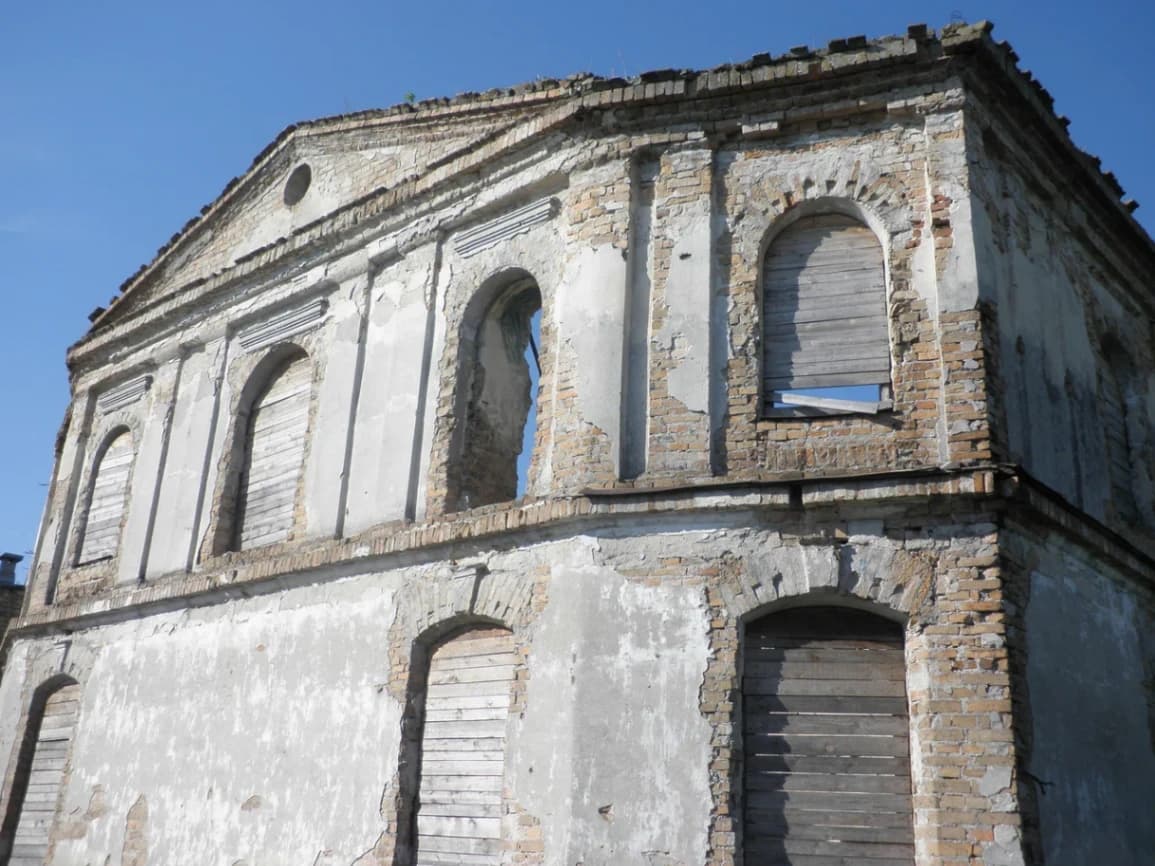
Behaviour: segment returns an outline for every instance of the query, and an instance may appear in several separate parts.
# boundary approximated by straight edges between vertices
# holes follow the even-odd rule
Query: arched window
[[[883,251],[874,233],[859,221],[836,213],[800,218],[773,239],[763,261],[763,389],[765,410],[772,414],[795,412],[854,411],[874,412],[886,405],[890,376],[890,353],[887,318]]]
[[[417,676],[425,678],[411,686],[411,704],[419,708],[419,747],[406,758],[417,766],[417,773],[408,780],[412,821],[409,831],[414,864],[465,863],[483,866],[500,863],[501,853],[506,734],[516,658],[512,634],[503,628],[477,627],[459,633],[433,647]]]
[[[538,351],[541,302],[539,287],[530,277],[515,280],[489,306],[471,341],[467,333],[462,350],[471,361],[462,383],[468,390],[468,405],[465,415],[462,454],[457,473],[459,480],[458,509],[513,500],[525,492],[526,476],[536,420],[536,391],[540,371]]]
[[[251,404],[238,489],[234,548],[244,550],[287,540],[294,528],[299,486],[302,474],[308,430],[312,369],[307,355],[300,350],[282,360]]]
[[[30,709],[24,742],[19,752],[8,813],[5,818],[3,836],[10,845],[10,854],[4,862],[10,866],[38,866],[46,862],[51,832],[59,804],[79,708],[80,687],[73,682],[37,693]]]
[[[913,845],[908,722],[902,628],[896,623],[859,610],[834,607],[807,607],[770,614],[747,626],[743,654],[742,702],[743,776],[743,847],[747,863],[780,864],[815,862],[913,864]]]
[[[1133,483],[1132,444],[1129,426],[1129,411],[1133,385],[1133,367],[1127,353],[1113,336],[1107,335],[1100,344],[1106,366],[1100,367],[1100,415],[1105,442],[1111,507],[1117,517],[1127,523],[1134,523],[1139,519]]]
[[[119,546],[134,452],[132,434],[127,430],[121,430],[108,440],[94,467],[77,565],[82,565],[116,557]]]

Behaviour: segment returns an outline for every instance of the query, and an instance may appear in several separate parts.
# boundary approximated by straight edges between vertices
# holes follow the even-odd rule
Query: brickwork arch
[[[446,480],[447,504],[450,510],[461,510],[515,499],[518,493],[518,463],[526,433],[525,427],[537,414],[539,395],[530,385],[539,374],[531,365],[540,363],[541,350],[531,331],[534,317],[543,315],[543,294],[537,279],[523,268],[505,268],[485,279],[466,305],[458,329],[454,411],[446,421],[449,431],[450,456]],[[532,359],[526,360],[527,349],[532,346]]]
[[[545,580],[522,572],[490,571],[484,563],[468,563],[452,570],[432,570],[420,580],[409,581],[396,597],[394,618],[388,633],[388,692],[403,706],[399,768],[382,796],[381,813],[385,828],[375,854],[378,862],[401,866],[410,864],[413,851],[413,790],[419,782],[419,762],[413,751],[419,747],[425,679],[432,651],[446,640],[475,629],[498,629],[510,634],[515,658],[509,713],[514,718],[524,714],[528,681],[528,659],[534,621],[545,605]],[[516,802],[503,794],[503,807],[508,815],[522,816],[515,829],[507,828],[502,844],[511,849],[522,835],[540,833],[537,822]]]
[[[743,766],[734,733],[741,722],[741,676],[744,633],[749,624],[777,612],[816,606],[837,606],[865,611],[906,628],[907,680],[914,681],[927,675],[921,633],[936,579],[936,558],[931,552],[878,545],[842,544],[795,544],[776,549],[773,560],[727,559],[720,564],[720,581],[706,592],[711,624],[709,638],[711,650],[703,680],[699,709],[712,727],[709,782],[714,798],[710,832],[711,864],[739,866],[743,865],[739,821],[742,814],[741,790]],[[912,718],[912,750],[916,742]]]
[[[917,405],[942,400],[942,374],[936,363],[940,350],[929,300],[915,291],[913,277],[916,251],[933,241],[926,227],[929,209],[923,199],[924,180],[910,168],[905,174],[874,160],[863,150],[833,158],[801,150],[787,153],[747,153],[723,163],[721,183],[726,192],[726,219],[731,231],[719,242],[717,268],[729,300],[729,355],[726,366],[726,397],[723,435],[717,447],[717,463],[730,477],[747,473],[820,472],[831,465],[846,469],[872,469],[933,465],[943,461],[937,418],[917,413]],[[816,411],[771,412],[766,369],[784,369],[781,364],[767,368],[763,312],[763,267],[768,247],[799,221],[819,215],[840,216],[866,226],[881,245],[883,317],[873,328],[887,333],[887,346],[878,338],[872,378],[883,378],[883,359],[889,357],[889,381],[878,388],[877,403],[886,414],[870,413],[826,419]],[[794,386],[778,383],[770,391],[794,390]]]

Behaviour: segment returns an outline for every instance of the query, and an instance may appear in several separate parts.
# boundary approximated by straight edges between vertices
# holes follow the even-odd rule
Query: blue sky
[[[1023,2],[771,2],[644,2],[589,0],[583,3],[421,2],[200,0],[196,3],[64,0],[55,4],[6,2],[0,16],[0,278],[5,327],[0,338],[0,390],[4,411],[0,445],[0,550],[31,551],[51,469],[53,441],[69,397],[64,349],[84,334],[89,310],[108,301],[122,283],[285,127],[295,121],[401,102],[409,91],[421,99],[583,71],[626,76],[653,68],[701,68],[846,36],[900,33],[917,21],[940,27],[953,19],[989,19],[1056,99],[1056,110],[1072,118],[1071,134],[1081,147],[1099,156],[1141,206],[1137,215],[1149,229],[1155,227],[1155,179],[1148,166],[1155,135],[1155,51],[1155,4],[1141,0]]]

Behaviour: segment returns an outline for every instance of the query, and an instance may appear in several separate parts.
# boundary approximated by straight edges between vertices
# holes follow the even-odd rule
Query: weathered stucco
[[[1033,565],[1021,575],[1026,603],[1024,615],[1025,692],[1030,712],[1028,771],[1039,802],[1039,824],[1046,864],[1080,864],[1096,859],[1121,864],[1144,864],[1155,847],[1155,833],[1148,818],[1155,798],[1155,755],[1152,751],[1152,676],[1155,666],[1151,635],[1155,626],[1149,599],[1131,593],[1114,566],[1087,559],[1080,550],[1052,537],[1044,553],[1032,555]],[[1021,549],[1026,539],[1018,539],[1014,547]]]
[[[702,73],[655,72],[631,82],[586,77],[311,123],[289,131],[140,274],[70,353],[73,391],[24,610],[8,634],[0,698],[0,859],[12,839],[45,689],[75,685],[81,703],[46,857],[57,866],[184,866],[188,863],[412,866],[429,657],[469,627],[500,629],[509,702],[487,822],[486,857],[509,866],[731,866],[744,862],[743,637],[758,617],[799,605],[856,607],[902,625],[911,774],[905,854],[920,866],[1051,864],[1133,858],[1155,845],[1144,817],[1155,811],[1152,688],[1155,366],[1147,275],[1155,265],[1153,246],[984,25],[868,41],[857,39]],[[778,232],[816,214],[852,218],[873,232],[881,249],[890,376],[872,410],[769,411],[765,389],[763,257]],[[253,405],[288,357],[307,363],[293,507],[274,545],[236,550]],[[102,447],[127,432],[135,449],[115,555],[80,565],[88,505]],[[540,301],[539,383],[530,388],[526,318]],[[524,496],[511,486],[529,406],[534,408]]]

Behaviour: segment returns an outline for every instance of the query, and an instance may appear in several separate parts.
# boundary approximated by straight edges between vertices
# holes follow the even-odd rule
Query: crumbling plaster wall
[[[485,183],[447,191],[418,218],[396,217],[397,230],[369,228],[360,248],[290,260],[170,322],[154,337],[105,355],[106,363],[152,376],[152,387],[127,411],[143,429],[117,576],[121,582],[197,568],[226,549],[241,393],[261,356],[280,339],[300,342],[316,364],[313,419],[295,540],[356,533],[392,521],[419,519],[456,507],[454,464],[461,454],[468,363],[461,342],[480,289],[509,275],[526,274],[538,282],[543,302],[538,420],[528,486],[530,496],[557,495],[614,482],[622,472],[624,399],[645,402],[644,480],[803,471],[892,468],[985,459],[982,363],[965,261],[971,254],[963,210],[960,117],[948,104],[923,117],[908,115],[786,128],[772,146],[753,141],[718,149],[700,134],[619,135],[561,146],[560,140],[494,166]],[[871,419],[758,420],[758,264],[767,235],[789,215],[813,208],[849,209],[872,225],[888,246],[896,411]],[[109,367],[87,366],[75,381],[75,407],[60,463],[43,551],[58,551],[92,454],[94,417]],[[647,154],[657,160],[649,240],[650,313],[643,321],[628,316],[630,231],[638,219],[635,162]],[[529,202],[553,201],[548,217],[465,253],[460,241]],[[628,393],[625,348],[636,332],[641,339],[646,392]],[[321,302],[323,310],[303,325],[276,325],[277,319]],[[40,556],[38,572],[63,574],[69,562]]]
[[[0,704],[17,712],[39,680],[22,656],[53,655],[41,676],[61,663],[82,683],[82,719],[73,750],[53,863],[89,862],[109,854],[118,863],[128,812],[142,796],[148,804],[148,863],[347,864],[374,850],[395,817],[390,793],[397,762],[404,688],[391,667],[390,624],[403,617],[402,633],[412,633],[423,617],[397,593],[408,586],[427,605],[430,626],[471,616],[453,603],[453,574],[440,565],[369,575],[89,630],[73,639],[66,664],[53,639],[24,643],[0,692]],[[529,635],[528,698],[511,724],[509,787],[524,813],[544,824],[547,863],[569,863],[568,849],[588,851],[586,862],[612,862],[614,851],[667,850],[680,862],[702,861],[709,798],[705,786],[706,728],[695,699],[707,651],[700,591],[677,586],[649,587],[625,581],[597,563],[596,545],[577,541],[491,557],[488,581],[515,587],[503,577],[545,571],[561,593],[540,611],[541,621],[510,623]],[[627,771],[623,756],[652,749],[663,760]],[[607,762],[605,731],[611,729],[624,754]],[[14,732],[4,732],[0,752],[11,754]],[[597,808],[616,802],[615,813],[602,817]],[[497,591],[502,610],[508,610],[512,598]],[[570,780],[582,780],[572,801]],[[614,839],[605,860],[597,856]]]
[[[982,367],[981,345],[976,336],[972,262],[961,111],[946,111],[925,117],[882,118],[865,123],[831,122],[781,129],[782,138],[720,153],[725,218],[732,234],[721,242],[718,284],[729,288],[731,354],[724,463],[731,472],[874,469],[989,460],[986,444],[985,397],[975,372]],[[894,411],[862,418],[760,420],[761,389],[759,356],[760,262],[768,239],[796,215],[827,210],[843,212],[864,221],[878,234],[886,255]]]
[[[1117,490],[1113,490],[1105,430],[1109,425],[1103,378],[1120,375],[1103,353],[1103,340],[1112,339],[1127,349],[1135,372],[1127,412],[1131,443],[1131,493],[1146,533],[1155,527],[1155,398],[1155,354],[1152,339],[1148,273],[1137,273],[1126,250],[1132,239],[1115,237],[1085,200],[1060,184],[1042,156],[1030,156],[1000,118],[993,118],[977,107],[970,109],[967,142],[970,155],[974,221],[981,296],[993,316],[996,333],[989,346],[998,381],[997,412],[999,455],[1018,464],[1096,519],[1126,531]]]
[[[1074,866],[1098,860],[1122,866],[1146,864],[1155,848],[1155,828],[1149,818],[1155,803],[1155,611],[1155,596],[1148,580],[1122,570],[1053,531],[1018,525],[1004,534],[1004,556],[1012,566],[1008,571],[1008,597],[1014,604],[1013,648],[1018,677],[1015,690],[1021,756],[1037,819],[1035,827],[1047,866]]]
[[[310,269],[265,291],[240,292],[228,303],[132,347],[107,365],[87,370],[74,380],[74,405],[58,462],[38,556],[35,604],[43,604],[52,590],[61,598],[95,581],[100,588],[191,568],[221,551],[218,533],[226,519],[237,448],[245,435],[240,398],[263,359],[292,341],[309,353],[316,372],[303,486],[311,494],[300,498],[296,538],[335,533],[346,488],[342,484],[351,402],[359,366],[361,316],[367,284],[365,255],[358,254]],[[117,561],[73,569],[94,453],[106,432],[118,425],[133,430],[136,453]],[[116,396],[125,384],[137,386],[108,412],[101,408],[106,398]]]
[[[607,864],[637,859],[662,866],[735,863],[740,770],[733,738],[739,719],[737,658],[744,621],[785,602],[866,604],[908,623],[907,649],[918,863],[964,863],[973,853],[990,863],[1019,864],[1014,766],[994,527],[981,515],[878,515],[866,503],[847,509],[818,504],[814,513],[701,510],[669,523],[639,516],[581,536],[544,542],[510,534],[498,547],[469,545],[456,563],[442,560],[340,577],[336,571],[317,571],[314,583],[171,613],[157,613],[74,632],[67,641],[49,637],[22,640],[0,689],[0,707],[17,719],[37,684],[62,671],[82,684],[82,706],[57,841],[57,865],[118,856],[133,807],[134,842],[147,838],[149,863],[312,864],[388,864],[398,814],[397,759],[411,646],[423,634],[476,620],[511,626],[524,660],[509,729],[506,802],[513,815],[511,847],[527,864]],[[0,732],[0,754],[8,762],[20,724]],[[959,752],[959,731],[984,745],[979,752]]]

